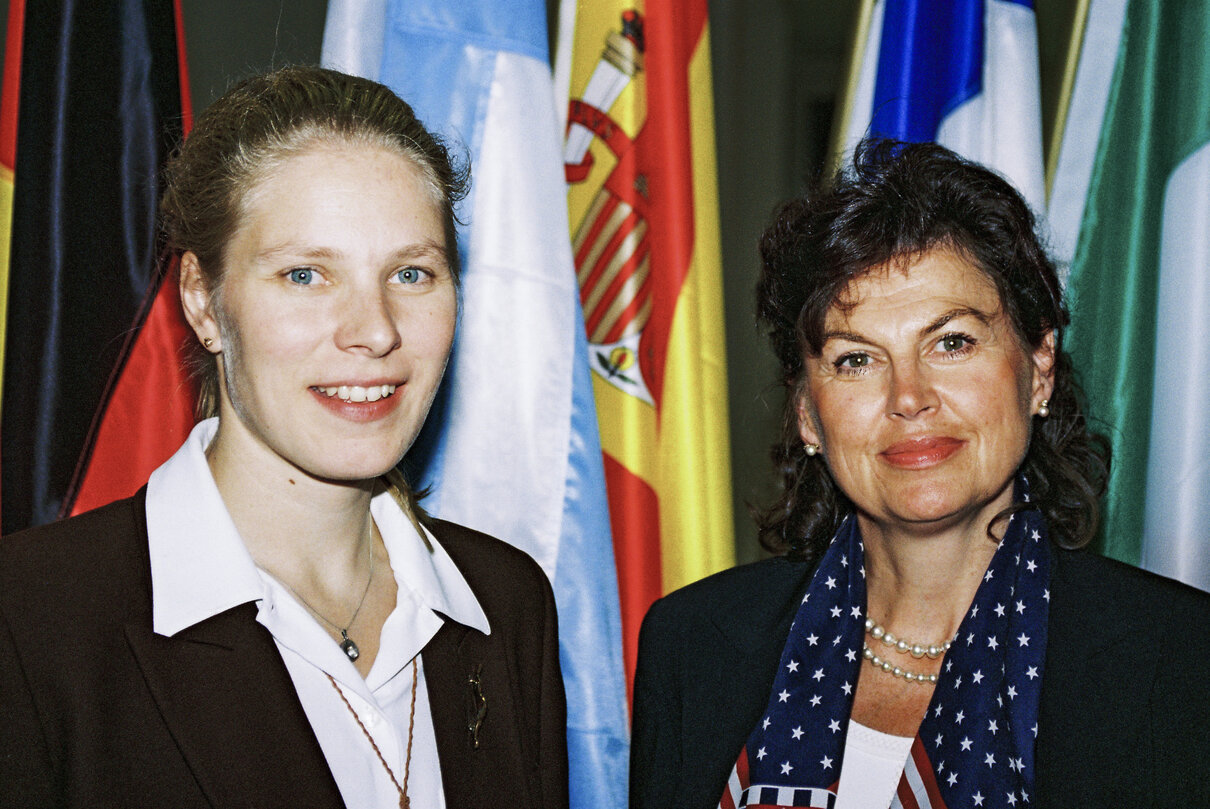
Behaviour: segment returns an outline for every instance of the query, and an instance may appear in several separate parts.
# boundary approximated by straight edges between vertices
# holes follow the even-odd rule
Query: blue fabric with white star
[[[1013,806],[1029,804],[1033,798],[1035,741],[1044,659],[1049,598],[1050,552],[1045,521],[1036,509],[1014,513],[946,657],[931,701],[918,732],[940,795],[948,807]],[[746,743],[749,793],[762,786],[806,790],[836,791],[855,688],[861,671],[866,600],[863,546],[855,517],[847,517],[820,563],[793,622],[765,713]],[[1017,486],[1018,500],[1029,502],[1023,480]],[[865,676],[887,676],[869,668]],[[754,802],[740,799],[739,807]]]

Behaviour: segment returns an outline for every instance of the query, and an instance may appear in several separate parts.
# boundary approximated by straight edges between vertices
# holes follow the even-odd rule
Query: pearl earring
[[[1049,402],[1048,398],[1041,401],[1041,402],[1038,408],[1037,415],[1042,418],[1046,418],[1050,415]]]
[[[815,443],[805,443],[805,451],[808,457],[814,457],[820,453],[821,449],[820,445]]]

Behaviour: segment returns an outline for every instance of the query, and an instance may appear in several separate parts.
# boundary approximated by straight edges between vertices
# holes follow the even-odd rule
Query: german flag
[[[8,533],[132,494],[183,440],[192,424],[193,391],[180,359],[187,333],[172,276],[157,239],[156,216],[162,164],[188,127],[189,117],[179,3],[172,0],[116,0],[99,4],[60,0],[11,0],[0,125],[0,200],[11,200],[11,217],[0,220],[0,246],[7,242],[7,271],[0,434],[0,526]]]

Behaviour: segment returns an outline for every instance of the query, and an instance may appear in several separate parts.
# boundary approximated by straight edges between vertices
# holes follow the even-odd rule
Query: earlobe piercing
[[[821,452],[821,448],[819,444],[809,442],[804,444],[806,455],[813,458]]]
[[[1037,415],[1042,418],[1046,418],[1050,415],[1049,404],[1049,399],[1043,399],[1038,408]]]
[[[213,339],[208,337],[203,338],[203,344],[206,348],[210,348],[213,344]]]

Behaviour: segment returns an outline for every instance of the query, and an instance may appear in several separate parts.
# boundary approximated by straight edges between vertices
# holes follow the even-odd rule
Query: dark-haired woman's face
[[[1016,337],[993,284],[973,265],[948,250],[933,250],[903,269],[898,267],[878,268],[855,280],[841,297],[846,307],[832,307],[826,316],[824,349],[819,357],[807,356],[799,422],[803,441],[820,444],[833,479],[864,517],[881,525],[925,529],[953,525],[963,520],[983,520],[983,528],[998,511],[1011,503],[1012,480],[1028,449],[1032,416],[1052,389],[1053,340],[1049,337],[1031,354]]]
[[[190,317],[201,338],[210,338],[222,372],[221,426],[215,446],[271,471],[296,469],[322,479],[359,480],[377,477],[397,463],[417,435],[442,377],[456,325],[456,291],[445,249],[442,215],[420,170],[399,154],[372,145],[317,145],[285,160],[248,191],[238,229],[228,246],[218,301],[198,300]],[[196,260],[185,254],[183,272]]]

